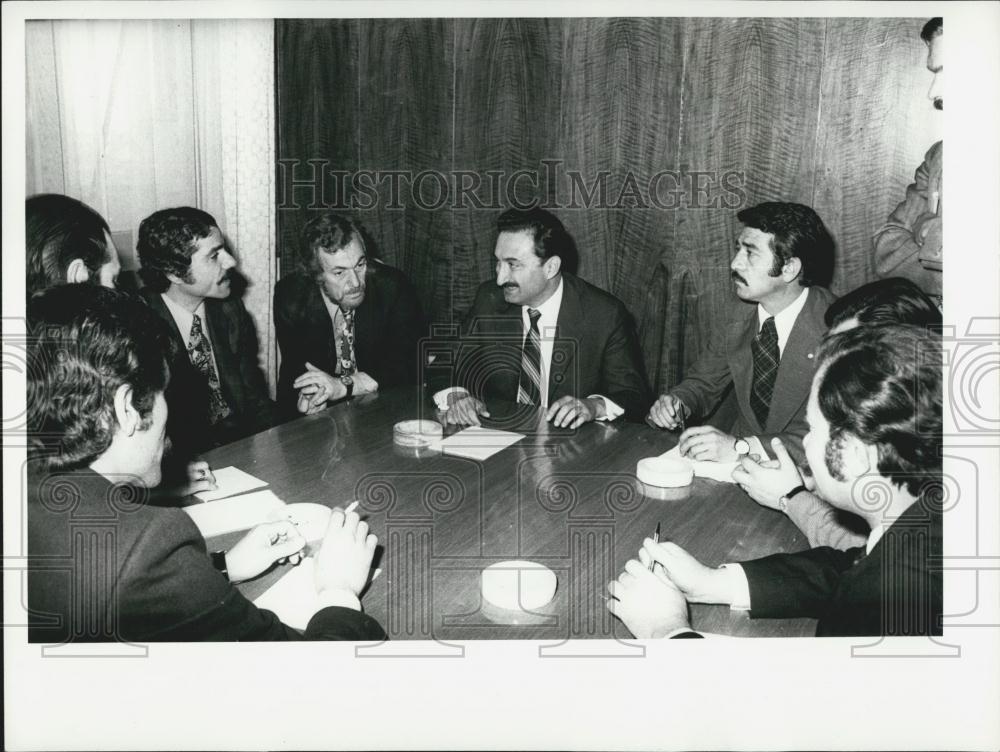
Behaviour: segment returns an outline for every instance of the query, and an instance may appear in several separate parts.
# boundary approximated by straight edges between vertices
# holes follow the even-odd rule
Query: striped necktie
[[[519,380],[517,400],[518,404],[533,405],[540,404],[541,369],[540,337],[538,323],[541,314],[539,310],[528,308],[530,323],[529,331],[523,342],[521,358],[521,371]]]
[[[767,420],[780,360],[777,333],[773,317],[768,317],[763,324],[762,328],[751,344],[753,367],[753,379],[750,400],[751,407],[761,427],[765,427]]]

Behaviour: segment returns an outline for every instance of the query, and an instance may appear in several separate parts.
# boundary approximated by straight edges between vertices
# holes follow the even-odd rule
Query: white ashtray
[[[268,521],[278,521],[288,519],[298,528],[299,532],[307,542],[322,540],[325,536],[332,510],[324,505],[316,503],[293,503],[276,510],[268,515]]]
[[[393,431],[393,440],[396,445],[407,447],[424,447],[442,440],[443,434],[443,428],[440,423],[428,420],[406,420],[395,424]]]
[[[523,560],[514,560],[495,563],[482,571],[481,591],[483,598],[492,605],[503,609],[523,611],[537,609],[549,603],[554,596],[557,585],[557,578],[552,570],[542,564]]]
[[[653,457],[640,460],[637,464],[636,477],[645,484],[662,488],[678,488],[690,485],[693,481],[694,473],[692,466],[684,460],[661,457]]]

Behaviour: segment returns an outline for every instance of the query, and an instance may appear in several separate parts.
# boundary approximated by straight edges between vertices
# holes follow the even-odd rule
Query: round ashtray
[[[658,457],[641,459],[637,464],[636,476],[643,484],[663,488],[679,488],[688,486],[692,483],[694,475],[692,466],[687,462],[681,459]]]
[[[481,590],[483,598],[492,605],[502,609],[523,611],[541,608],[550,602],[554,596],[557,585],[556,575],[551,569],[539,563],[522,560],[497,562],[482,571]]]
[[[396,445],[404,447],[425,447],[442,440],[443,434],[443,426],[438,422],[426,420],[405,420],[394,425],[393,432],[393,440]]]

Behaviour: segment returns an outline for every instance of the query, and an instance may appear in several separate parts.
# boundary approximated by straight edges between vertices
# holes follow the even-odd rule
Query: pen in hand
[[[652,539],[654,543],[658,543],[660,534],[660,523],[658,522],[655,530]],[[651,558],[648,566],[648,570],[652,572],[654,568],[655,564],[655,560]]]

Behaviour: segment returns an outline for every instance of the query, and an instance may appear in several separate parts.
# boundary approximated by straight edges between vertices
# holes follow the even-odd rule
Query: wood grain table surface
[[[807,548],[807,540],[784,515],[758,505],[735,486],[696,477],[690,488],[671,491],[646,488],[634,478],[637,460],[667,451],[676,444],[677,434],[623,421],[587,424],[574,431],[548,426],[538,410],[490,404],[492,418],[484,426],[518,431],[527,437],[482,462],[394,446],[393,425],[402,419],[436,419],[433,402],[415,387],[360,397],[212,451],[204,457],[216,468],[233,465],[266,481],[272,491],[287,503],[312,502],[336,507],[358,499],[360,512],[380,541],[375,564],[384,570],[363,595],[364,610],[382,623],[392,640],[415,640],[629,638],[629,632],[605,608],[606,587],[660,522],[662,539],[674,540],[708,566]],[[481,569],[495,562],[523,558],[546,565],[556,573],[558,584],[553,602],[533,613],[502,611],[481,600]],[[801,636],[814,634],[814,620],[755,620],[724,606],[692,605],[692,626],[707,632],[751,636]],[[288,571],[280,566],[238,587],[248,597],[254,599]],[[229,547],[243,534],[236,533],[208,540],[210,550]]]

